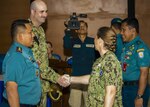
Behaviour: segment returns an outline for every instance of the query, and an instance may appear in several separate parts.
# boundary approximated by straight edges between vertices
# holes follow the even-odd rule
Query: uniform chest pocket
[[[137,54],[135,51],[130,51],[126,53],[125,59],[129,66],[130,65],[135,65],[136,64]]]

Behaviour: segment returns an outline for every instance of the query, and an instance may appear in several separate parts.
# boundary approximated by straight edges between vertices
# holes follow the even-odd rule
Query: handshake
[[[85,84],[85,85],[89,84],[90,76],[90,75],[76,76],[70,76],[67,74],[63,74],[65,75],[60,76],[57,82],[58,82],[58,84],[64,87],[66,87],[70,85],[71,84]]]
[[[59,80],[57,81],[60,86],[67,87],[71,84],[71,76],[67,75],[69,74],[65,74],[61,76],[57,79]]]

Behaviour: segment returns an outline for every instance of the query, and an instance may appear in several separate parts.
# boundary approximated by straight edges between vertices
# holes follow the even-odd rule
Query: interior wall
[[[150,0],[135,0],[136,2],[135,6],[136,10],[135,13],[136,11],[136,15],[139,21],[140,27],[140,34],[141,38],[145,41],[143,42],[146,42],[150,48],[150,5],[149,7],[150,3]]]
[[[48,28],[46,32],[47,40],[52,42],[54,50],[54,53],[59,53],[57,54],[61,55],[62,59],[64,59],[67,57],[64,55],[63,42],[64,32],[65,28],[64,24],[64,20],[70,16],[58,16],[60,17],[50,16],[52,17],[48,17]],[[102,26],[110,26],[110,22],[112,18],[116,17],[116,13],[114,16],[114,14],[110,15],[104,14],[88,14],[89,18],[83,19],[80,18],[79,20],[82,19],[80,20],[85,20],[88,24],[88,35],[94,38],[97,32],[97,29]],[[124,15],[118,14],[117,17],[119,17],[123,18],[127,16],[126,14]]]
[[[89,35],[93,37],[94,37],[96,33],[98,28],[102,26],[109,26],[110,24],[111,19],[115,17],[125,18],[128,16],[127,13],[127,1],[125,2],[121,2],[121,0],[117,1],[118,0],[113,0],[113,2],[112,4],[112,0],[107,0],[107,2],[104,0],[96,1],[96,5],[97,4],[95,7],[99,5],[98,9],[94,8],[94,9],[92,12],[88,10],[90,6],[89,5],[90,0],[88,0],[85,2],[86,1],[82,0],[78,3],[81,3],[77,5],[75,1],[74,5],[78,7],[79,6],[79,10],[76,9],[75,10],[73,5],[70,6],[71,8],[70,10],[69,6],[66,7],[63,6],[61,10],[61,4],[66,3],[65,0],[63,1],[59,0],[56,2],[53,1],[55,0],[49,0],[51,1],[47,1],[50,12],[49,11],[48,24],[48,29],[46,33],[47,35],[47,39],[53,43],[54,51],[56,53],[60,54],[63,58],[64,59],[65,57],[63,51],[63,43],[64,29],[65,29],[64,25],[64,21],[72,14],[71,12],[77,11],[77,13],[83,13],[83,8],[80,7],[82,3],[82,1],[84,1],[86,5],[82,5],[84,8],[84,6],[87,7],[85,11],[86,12],[88,11],[87,16],[88,14],[88,18],[83,20],[88,21],[89,29],[88,27]],[[140,35],[141,37],[148,46],[150,47],[150,35],[149,37],[150,31],[150,23],[149,18],[150,20],[150,15],[149,10],[150,12],[150,7],[148,6],[150,3],[150,1],[148,0],[135,0],[135,16],[138,18],[140,26]],[[125,8],[120,9],[118,5],[120,5]],[[109,4],[111,8],[105,10],[108,5],[109,7]],[[68,3],[68,5],[71,4],[73,3]],[[122,10],[120,11],[118,13],[118,10]],[[69,15],[64,15],[64,14],[68,14]],[[73,0],[69,1],[71,2]],[[65,10],[69,9],[68,10],[68,11]],[[79,11],[80,9],[81,11],[81,12]]]
[[[88,17],[84,19],[80,18],[78,19],[81,20],[85,20],[88,24],[88,35],[94,38],[97,32],[97,29],[102,26],[110,26],[110,22],[112,18],[118,17],[123,18],[127,17],[127,0],[104,0],[75,0],[77,1],[71,0],[57,0],[57,2],[54,0],[47,0],[48,8],[49,11],[47,12],[49,13],[48,20],[48,28],[46,32],[47,38],[47,40],[51,41],[53,44],[54,52],[59,54],[60,56],[61,54],[62,59],[65,59],[66,56],[64,54],[63,44],[64,30],[65,30],[64,21],[69,18],[72,13],[75,12],[76,12],[78,16],[79,13],[86,13]]]
[[[1,0],[0,3],[0,8],[1,12],[0,19],[0,53],[6,53],[6,52],[8,49],[11,43],[10,28],[12,21],[19,18],[28,18],[29,14],[29,0]]]
[[[89,17],[83,20],[87,21],[89,26],[88,31],[90,36],[94,37],[96,33],[98,28],[102,26],[110,26],[110,22],[112,18],[116,17],[120,17],[123,18],[127,17],[127,5],[126,0],[93,0],[68,0],[44,0],[47,4],[48,5],[49,15],[47,21],[47,23],[46,38],[53,43],[54,51],[54,52],[59,54],[62,58],[63,59],[65,59],[65,56],[63,52],[63,39],[65,26],[64,28],[64,22],[72,13],[73,12],[82,13],[86,12],[88,16]],[[5,53],[8,49],[10,45],[11,41],[10,34],[10,25],[12,21],[13,20],[19,18],[28,18],[29,16],[29,0],[12,0],[6,1],[8,0],[2,0],[0,4],[1,15],[0,20],[0,53]],[[150,41],[149,43],[150,38],[149,33],[150,35],[150,29],[149,31],[150,25],[150,20],[149,22],[150,16],[150,8],[148,5],[150,4],[150,0],[135,0],[136,4],[136,8],[135,12],[140,24],[140,33],[143,40],[150,46]],[[63,3],[68,7],[62,7],[60,6],[64,6]],[[79,8],[74,8],[77,7]]]

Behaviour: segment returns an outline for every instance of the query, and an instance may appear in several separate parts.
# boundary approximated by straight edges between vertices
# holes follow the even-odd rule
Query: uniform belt
[[[23,104],[20,104],[20,107],[38,107],[35,105]],[[3,102],[7,103],[8,104],[9,104],[7,99],[3,98]]]
[[[23,104],[20,104],[20,107],[38,107],[35,105]]]
[[[133,81],[124,81],[124,86],[135,86],[139,84],[139,81],[137,80]]]

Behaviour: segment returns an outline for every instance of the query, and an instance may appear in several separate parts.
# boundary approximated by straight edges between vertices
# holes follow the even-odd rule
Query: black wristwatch
[[[137,94],[136,99],[144,98],[143,97],[143,95]]]

